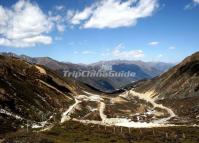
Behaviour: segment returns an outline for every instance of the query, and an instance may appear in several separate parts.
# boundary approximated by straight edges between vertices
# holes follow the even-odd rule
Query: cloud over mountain
[[[134,59],[144,57],[144,52],[142,50],[136,49],[126,50],[124,45],[121,43],[119,44],[114,48],[112,50],[108,49],[102,53],[100,54],[105,57],[110,57],[110,56],[114,58],[120,59],[124,59],[122,60],[127,59],[127,60],[130,59]]]

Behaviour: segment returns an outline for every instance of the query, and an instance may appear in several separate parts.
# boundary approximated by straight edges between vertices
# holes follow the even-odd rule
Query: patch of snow
[[[92,109],[89,111],[93,112],[99,110],[96,108]]]
[[[94,94],[84,91],[84,93],[85,93],[90,96],[86,96],[92,101],[94,101],[98,102],[102,100],[104,100],[99,96],[101,95]]]
[[[23,118],[19,116],[7,111],[3,109],[0,109],[0,113],[5,114],[9,116],[11,116],[17,119],[18,119],[22,120]]]
[[[49,117],[50,118],[45,121],[40,122],[36,123],[33,123],[31,127],[36,129],[39,128],[43,128],[49,123],[47,122],[53,118],[53,115]],[[47,126],[46,128],[48,128]]]
[[[151,110],[146,112],[143,114],[150,115],[151,115],[155,113],[155,111],[153,110]]]
[[[96,101],[97,102],[101,100],[100,96],[98,95],[94,95],[87,97],[91,100],[89,101]]]
[[[101,102],[99,101],[104,100],[99,96],[101,95],[94,94],[84,91],[84,93],[85,93],[89,96],[83,95],[78,95],[76,98],[79,100],[88,101],[90,101]]]
[[[163,124],[150,123],[142,122],[135,122],[132,121],[128,122],[121,122],[114,125],[117,126],[132,128],[147,128],[160,127],[164,127],[173,126],[175,125]]]
[[[92,112],[99,110],[97,108],[93,108],[90,106],[88,106],[89,110]]]
[[[79,100],[84,101],[88,101],[88,97],[85,95],[80,95],[76,96],[76,99]]]
[[[88,95],[92,96],[96,94],[94,94],[90,93],[86,91],[82,91]]]
[[[36,128],[42,128],[44,126],[36,124],[34,124],[36,123],[32,124],[32,128],[38,129]]]

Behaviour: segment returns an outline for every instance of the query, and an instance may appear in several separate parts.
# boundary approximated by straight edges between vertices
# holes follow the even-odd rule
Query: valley
[[[197,136],[199,127],[198,115],[199,111],[198,105],[199,95],[197,90],[198,72],[199,53],[196,53],[186,59],[181,63],[160,76],[144,81],[139,81],[122,89],[112,92],[104,92],[96,89],[88,85],[72,79],[62,77],[44,66],[30,63],[20,58],[5,56],[0,56],[1,63],[0,114],[1,125],[0,134],[0,139],[4,142],[14,141],[23,142],[30,140],[34,143],[41,142],[53,142],[57,143],[68,142],[94,142],[99,140],[101,142],[131,142],[135,141],[140,142],[153,142],[151,139],[152,136],[156,138],[157,142],[180,142],[189,142],[191,138],[194,142],[198,142]],[[187,81],[188,79],[192,88],[188,89],[179,87],[187,93],[186,99],[184,96],[180,96],[181,92],[176,88],[170,88],[178,85]],[[163,84],[166,90],[160,90]],[[190,67],[182,71],[182,67]],[[37,135],[40,138],[34,139]],[[179,81],[171,83],[169,81]],[[178,77],[179,71],[181,76]],[[186,84],[181,85],[186,87]]]
[[[199,20],[199,0],[0,0],[0,143],[199,143]]]

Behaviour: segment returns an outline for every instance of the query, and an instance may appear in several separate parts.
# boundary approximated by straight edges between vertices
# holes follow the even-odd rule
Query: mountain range
[[[123,60],[103,61],[87,65],[83,64],[77,64],[62,62],[60,62],[48,57],[40,57],[34,58],[24,55],[17,55],[13,53],[0,53],[3,55],[8,56],[12,56],[23,59],[30,63],[42,65],[49,68],[50,69],[57,72],[59,75],[64,76],[64,71],[76,72],[83,71],[99,71],[104,67],[110,67],[112,71],[119,73],[120,72],[128,72],[135,73],[135,76],[127,77],[78,77],[74,79],[83,82],[96,88],[102,91],[105,91],[110,92],[123,87],[136,81],[146,79],[150,79],[161,74],[166,71],[170,68],[174,66],[174,64],[172,63],[154,62],[132,61]]]
[[[88,140],[91,142],[100,141],[106,138],[106,142],[110,138],[114,137],[114,142],[123,140],[139,141],[140,134],[146,138],[149,136],[151,142],[153,142],[149,130],[158,142],[162,142],[162,140],[173,139],[173,131],[177,132],[177,135],[182,136],[184,141],[188,142],[190,139],[196,143],[198,139],[199,111],[199,51],[187,58],[177,65],[160,75],[150,79],[139,80],[124,87],[114,92],[104,92],[86,83],[57,74],[57,71],[54,71],[40,64],[33,63],[20,57],[0,55],[0,62],[0,138],[5,142],[27,142],[30,140],[35,143],[42,142],[77,142],[75,137],[82,141]],[[134,133],[131,137],[131,128],[133,128]],[[157,132],[158,135],[155,135],[154,127]],[[108,134],[105,133],[111,130]],[[103,135],[103,138],[99,138]]]

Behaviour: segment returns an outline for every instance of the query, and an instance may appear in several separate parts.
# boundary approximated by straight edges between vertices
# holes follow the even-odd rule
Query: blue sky
[[[19,54],[24,54],[29,56],[38,57],[48,56],[60,61],[67,61],[77,63],[92,63],[97,61],[118,59],[152,61],[175,62],[179,62],[184,58],[193,53],[199,50],[199,0],[122,0],[50,0],[46,1],[40,0],[29,1],[17,0],[0,0],[0,52],[13,52]]]

